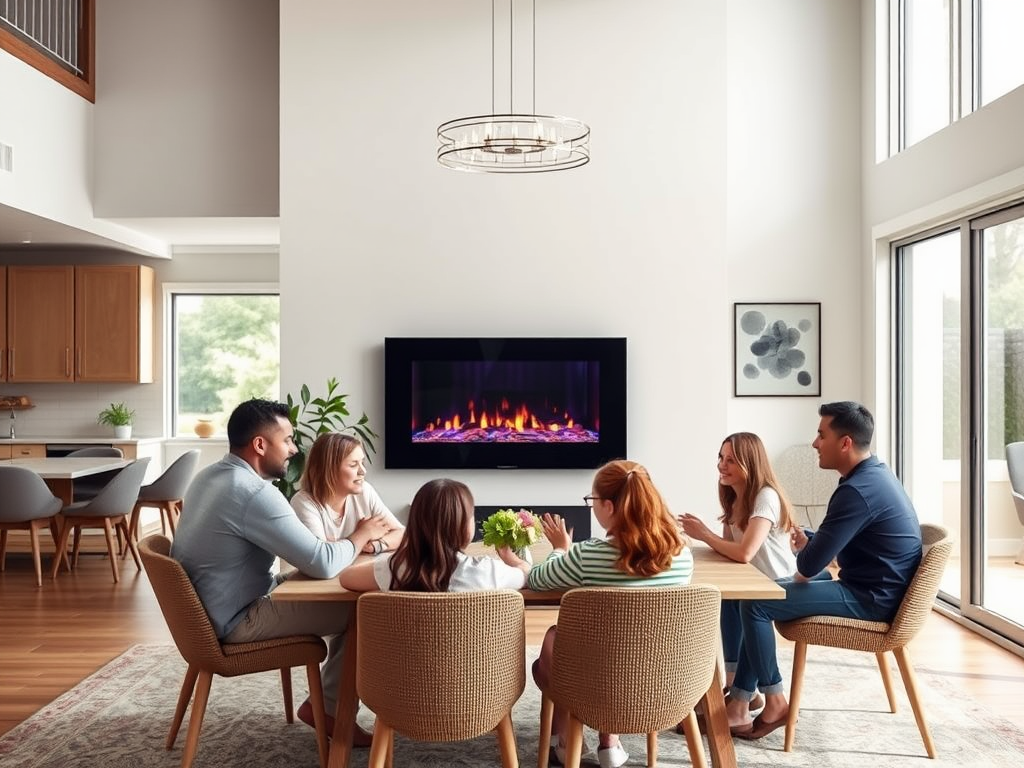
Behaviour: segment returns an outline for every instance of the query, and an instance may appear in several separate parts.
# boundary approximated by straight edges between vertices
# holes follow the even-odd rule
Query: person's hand
[[[358,521],[355,530],[348,536],[357,552],[375,553],[375,549],[372,542],[386,535],[390,529],[387,519],[381,515],[372,515]]]
[[[573,529],[567,529],[564,519],[559,515],[553,515],[549,513],[545,513],[541,518],[543,533],[554,549],[568,550],[572,545],[572,537]]]
[[[496,547],[496,553],[501,560],[508,565],[519,569],[528,574],[532,565],[519,557],[509,546]]]
[[[691,538],[700,541],[706,542],[711,535],[711,531],[705,523],[698,517],[687,513],[678,516],[677,519],[684,533]]]
[[[795,553],[799,553],[807,544],[809,539],[804,530],[798,526],[794,526],[790,534],[790,538],[791,550]]]

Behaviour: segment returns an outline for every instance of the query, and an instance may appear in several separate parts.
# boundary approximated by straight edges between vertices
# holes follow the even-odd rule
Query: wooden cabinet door
[[[7,333],[8,361],[7,380],[13,382],[56,382],[72,380],[72,356],[74,337],[74,268],[69,266],[8,266],[7,271]]]
[[[6,381],[8,377],[7,316],[7,266],[0,266],[0,381]]]
[[[149,267],[133,265],[119,266],[79,266],[75,268],[75,380],[85,382],[152,382],[152,318],[153,272]]]

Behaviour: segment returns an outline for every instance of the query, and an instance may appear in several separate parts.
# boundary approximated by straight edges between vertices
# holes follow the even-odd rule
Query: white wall
[[[93,201],[97,215],[113,218],[150,217],[272,217],[278,215],[278,0],[175,0],[105,0],[97,5],[97,105],[95,121],[96,178]]]
[[[757,0],[730,0],[728,7],[728,171],[727,222],[728,265],[726,301],[772,301],[821,302],[821,398],[730,398],[718,392],[728,403],[727,430],[752,431],[761,435],[772,458],[793,444],[812,442],[818,423],[817,408],[822,402],[862,399],[861,336],[857,321],[862,297],[860,211],[860,9],[856,3],[814,0],[791,0],[767,3]],[[717,446],[710,435],[705,437],[704,461],[710,473]]]
[[[94,108],[92,104],[6,52],[0,50],[0,142],[13,148],[12,172],[0,171],[0,205],[12,207],[102,236],[148,253],[161,254],[167,249],[164,244],[111,223],[95,219],[92,206],[93,180],[93,130]]]
[[[382,339],[390,335],[626,335],[629,340],[629,443],[631,456],[646,463],[675,509],[715,514],[714,455],[728,430],[757,429],[775,452],[814,435],[817,399],[732,399],[732,302],[738,300],[821,300],[825,325],[826,397],[857,397],[858,328],[844,321],[858,308],[859,188],[858,66],[857,11],[840,2],[707,3],[696,0],[567,0],[537,4],[537,109],[578,117],[592,125],[592,163],[579,170],[514,178],[452,173],[435,164],[436,126],[447,119],[490,110],[490,8],[473,0],[368,2],[313,0],[281,5],[281,255],[283,378],[285,390],[338,375],[358,408],[382,426]],[[461,472],[481,504],[572,504],[589,488],[591,472]],[[378,457],[371,476],[389,504],[405,504],[430,473],[384,470]]]

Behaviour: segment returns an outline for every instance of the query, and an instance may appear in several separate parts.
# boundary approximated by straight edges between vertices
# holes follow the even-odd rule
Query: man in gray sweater
[[[342,652],[351,607],[332,606],[330,610],[314,603],[271,601],[269,594],[281,579],[271,571],[276,557],[280,557],[311,578],[334,578],[370,540],[381,538],[388,530],[384,518],[364,518],[349,539],[331,543],[317,538],[298,519],[288,502],[270,480],[283,477],[290,458],[296,453],[287,405],[277,402],[255,399],[241,403],[231,414],[227,427],[230,451],[223,459],[198,473],[186,493],[171,552],[188,574],[222,642],[241,643],[298,634],[314,634],[326,638],[329,653],[321,671],[329,727],[332,731]],[[312,709],[308,700],[296,712],[303,721],[313,726]],[[369,746],[369,735],[357,728],[353,741],[354,746]]]

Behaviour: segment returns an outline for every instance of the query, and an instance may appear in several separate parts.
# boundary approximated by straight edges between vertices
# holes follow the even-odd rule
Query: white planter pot
[[[122,426],[113,426],[115,439],[130,439],[132,430],[132,425],[126,425]]]

